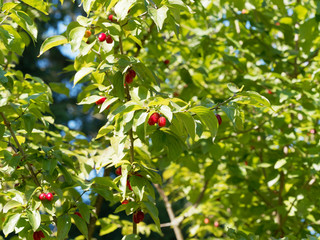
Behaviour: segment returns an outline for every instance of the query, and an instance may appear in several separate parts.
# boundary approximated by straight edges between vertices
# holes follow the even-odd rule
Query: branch
[[[198,206],[201,202],[204,196],[206,190],[208,186],[209,180],[206,180],[201,192],[197,200],[194,205],[196,209],[197,206],[198,208]]]
[[[88,227],[88,240],[91,240],[93,236],[96,226],[97,217],[99,217],[99,214],[101,211],[102,206],[104,199],[101,195],[98,195],[95,204],[96,216],[92,216],[90,217],[90,221]],[[109,176],[110,172],[110,169],[105,169],[104,172],[104,177]]]
[[[179,227],[179,223],[182,221],[177,221],[177,220],[174,214],[171,203],[170,203],[168,198],[165,194],[163,190],[158,184],[154,184],[155,187],[159,193],[163,200],[170,219],[170,225],[172,226],[177,240],[184,240],[182,233]]]
[[[23,158],[21,159],[26,159],[27,157],[24,151],[17,138],[15,133],[12,128],[10,123],[7,119],[3,112],[0,112],[0,114],[4,121],[4,123],[8,130],[10,131],[11,135],[15,142],[17,146],[17,147],[22,155]],[[35,183],[37,186],[42,188],[40,182],[39,182],[35,173],[30,163],[26,163],[25,167],[28,169],[31,174],[33,178]]]

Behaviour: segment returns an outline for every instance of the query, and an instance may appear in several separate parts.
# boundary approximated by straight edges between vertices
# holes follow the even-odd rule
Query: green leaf
[[[83,67],[85,68],[81,68],[75,75],[74,80],[74,85],[75,85],[82,79],[86,76],[91,73],[96,69],[92,67]]]
[[[0,68],[0,83],[7,83],[8,82],[8,78],[4,75],[6,75],[6,71],[3,70],[1,66]]]
[[[52,90],[57,93],[67,95],[65,96],[69,96],[69,87],[68,89],[64,83],[52,82],[50,82],[49,85]]]
[[[231,101],[234,102],[236,102],[241,104],[245,104],[252,105],[258,107],[267,107],[271,108],[271,105],[268,99],[265,97],[261,95],[256,92],[252,91],[246,91],[248,92],[243,92],[237,95],[239,97]]]
[[[80,47],[82,40],[82,39],[84,36],[86,29],[85,27],[75,27],[70,31],[69,36],[68,38],[70,43],[72,52],[73,52],[77,51]]]
[[[209,109],[205,107],[201,106],[197,106],[189,110],[191,112],[197,115],[202,123],[204,125],[208,128],[214,140],[218,130],[218,121],[214,113]]]
[[[112,84],[114,88],[112,92],[113,93],[122,100],[126,99],[125,98],[125,92],[124,87],[123,76],[121,72],[119,70],[111,79]]]
[[[81,203],[78,205],[79,211],[80,213],[86,222],[89,223],[90,221],[90,210],[88,206],[89,205],[84,204],[86,203]]]
[[[159,32],[162,29],[163,25],[164,22],[167,16],[168,7],[164,5],[161,8],[157,9],[148,6],[148,11],[151,17],[157,26]]]
[[[29,16],[29,15],[22,11],[16,11],[9,16],[21,27],[31,36],[34,41],[36,41],[38,32],[36,24],[33,21]]]
[[[278,160],[274,166],[275,169],[278,169],[285,165],[287,163],[286,159],[282,159]]]
[[[179,112],[174,114],[177,118],[179,120],[184,123],[184,127],[189,135],[192,139],[193,140],[195,139],[196,129],[196,127],[195,122],[193,118],[189,113]]]
[[[89,16],[89,14],[93,5],[94,4],[96,0],[84,0],[83,3],[83,7],[84,11],[88,14],[86,15]]]
[[[21,206],[21,203],[17,201],[13,200],[9,200],[11,201],[7,202],[3,208],[3,213],[6,213],[10,210],[17,207]]]
[[[41,223],[41,219],[40,212],[36,210],[34,211],[27,210],[27,215],[29,222],[32,227],[33,231],[36,231],[39,227]]]
[[[118,98],[116,97],[114,98],[112,98],[107,100],[102,104],[99,112],[101,113],[102,112],[107,108],[110,106],[112,106],[110,105],[118,100]]]
[[[132,67],[136,72],[140,79],[146,83],[151,83],[151,82],[155,83],[159,85],[159,81],[158,80],[150,69],[145,66],[142,62],[138,62],[140,63],[134,63],[132,66]]]
[[[169,121],[170,123],[172,120],[173,114],[169,106],[163,105],[160,107],[160,113],[162,113]]]
[[[68,183],[70,186],[73,182],[73,180],[71,175],[67,169],[63,166],[60,164],[58,164],[58,166],[60,170],[63,175],[64,178],[67,184]]]
[[[71,226],[71,219],[69,215],[66,215],[58,217],[57,226],[58,231],[57,236],[58,240],[64,240],[67,236],[70,230]]]
[[[88,238],[88,227],[84,219],[83,219],[77,215],[73,214],[71,215],[72,217],[75,222],[75,224],[79,230],[86,238],[87,240]]]
[[[228,83],[227,86],[230,91],[234,93],[241,92],[244,87],[244,85],[240,88],[238,88],[235,84],[231,83]]]
[[[157,208],[152,202],[148,201],[149,202],[144,201],[143,203],[142,201],[142,205],[146,210],[147,208],[148,213],[149,213],[153,220],[156,224],[157,228],[160,229],[160,222],[158,214],[158,210]]]
[[[143,199],[143,198],[145,190],[146,180],[144,178],[137,176],[132,176],[131,178],[130,176],[130,181],[133,191],[135,194],[139,199],[141,202]]]
[[[90,104],[94,103],[103,97],[101,96],[95,95],[91,95],[87,97],[80,101],[82,102],[78,103],[78,105]]]
[[[273,186],[276,182],[277,183],[280,178],[280,174],[278,174],[275,178],[267,182],[269,183],[267,183],[268,187],[269,187]]]
[[[121,240],[139,240],[142,238],[138,237],[140,236],[135,234],[132,234],[124,236]]]
[[[115,14],[116,14],[118,21],[125,19],[131,6],[133,4],[137,1],[135,0],[119,0],[117,4],[115,5],[114,10]]]
[[[48,10],[48,3],[47,1],[39,0],[21,0],[25,3],[38,10],[42,12],[46,15],[48,15],[47,8]]]
[[[25,114],[22,116],[23,122],[24,120],[25,129],[29,135],[32,131],[32,130],[34,127],[36,120],[35,116],[31,114]]]
[[[23,52],[25,47],[24,41],[22,39],[19,33],[10,25],[1,25],[0,28],[0,38],[3,43],[7,49],[16,53],[21,56]]]
[[[61,35],[58,35],[47,38],[43,43],[42,43],[38,57],[48,50],[56,46],[57,46],[68,43],[68,42],[67,38]]]
[[[7,236],[7,235],[14,231],[15,228],[21,216],[21,214],[19,213],[12,215],[6,218],[6,219],[3,225],[3,229],[2,230],[6,238]]]

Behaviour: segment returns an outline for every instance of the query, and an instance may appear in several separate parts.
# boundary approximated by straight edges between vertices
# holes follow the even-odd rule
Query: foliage
[[[57,45],[68,44],[77,55],[73,63],[64,70],[74,72],[73,85],[83,85],[78,101],[85,112],[93,108],[96,117],[103,117],[105,124],[91,141],[83,134],[56,123],[49,106],[52,102],[52,89],[39,78],[14,69],[25,47],[37,39],[36,18],[47,22],[51,6],[47,1],[31,0],[4,3],[0,0],[0,120],[0,176],[1,182],[0,213],[3,234],[17,235],[21,239],[31,239],[34,232],[42,230],[46,238],[66,239],[74,222],[81,234],[81,239],[92,239],[96,225],[100,226],[100,236],[109,234],[121,227],[124,239],[139,239],[153,232],[162,235],[160,214],[156,204],[158,193],[164,201],[177,239],[181,233],[188,239],[211,239],[215,237],[237,239],[275,238],[300,239],[312,239],[309,227],[319,233],[318,214],[318,145],[319,95],[317,63],[319,50],[318,45],[319,4],[315,1],[273,1],[269,0],[205,1],[139,1],[125,0],[113,1],[83,0],[82,6],[87,16],[77,16],[76,21],[70,23],[63,34],[49,37],[42,44],[39,57]],[[130,216],[141,209],[153,222],[136,224],[119,218],[118,214],[123,211]],[[168,119],[165,127],[147,124],[149,117],[156,112]],[[113,214],[103,218],[98,218],[104,200],[116,208]],[[55,194],[53,201],[41,201],[38,197],[41,192],[51,192]],[[97,40],[101,31],[112,36],[112,43]],[[50,84],[53,90],[63,94],[68,90],[60,84]],[[128,84],[127,76],[133,69],[137,74],[132,83]],[[176,212],[172,212],[172,203],[182,202]],[[115,177],[114,168],[121,167],[121,174]],[[102,171],[104,176],[92,176],[93,171]],[[222,115],[222,125],[218,123],[215,113]],[[107,99],[101,104],[95,104],[102,97]],[[86,30],[91,30],[92,36],[85,37]],[[89,193],[89,202],[82,196]],[[120,204],[127,199],[129,204]],[[210,224],[203,222],[207,217]]]

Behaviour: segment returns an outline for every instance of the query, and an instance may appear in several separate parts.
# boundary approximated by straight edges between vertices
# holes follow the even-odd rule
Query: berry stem
[[[130,162],[133,163],[134,161],[134,140],[132,127],[129,131],[130,145]],[[125,84],[126,95],[127,97],[127,101],[128,103],[131,99],[130,91],[129,90],[129,84]],[[122,37],[120,34],[119,39],[119,46],[121,55],[124,55],[123,47],[122,42]],[[133,234],[137,234],[137,224],[133,221],[132,220],[133,224]]]

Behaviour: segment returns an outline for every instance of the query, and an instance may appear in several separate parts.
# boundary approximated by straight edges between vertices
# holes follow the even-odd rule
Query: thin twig
[[[178,222],[175,216],[173,211],[172,206],[168,198],[165,194],[163,190],[158,184],[154,184],[155,187],[159,193],[163,200],[170,219],[170,223],[173,228],[175,235],[177,240],[182,240],[184,239],[180,228],[179,229],[179,225],[180,221]]]

